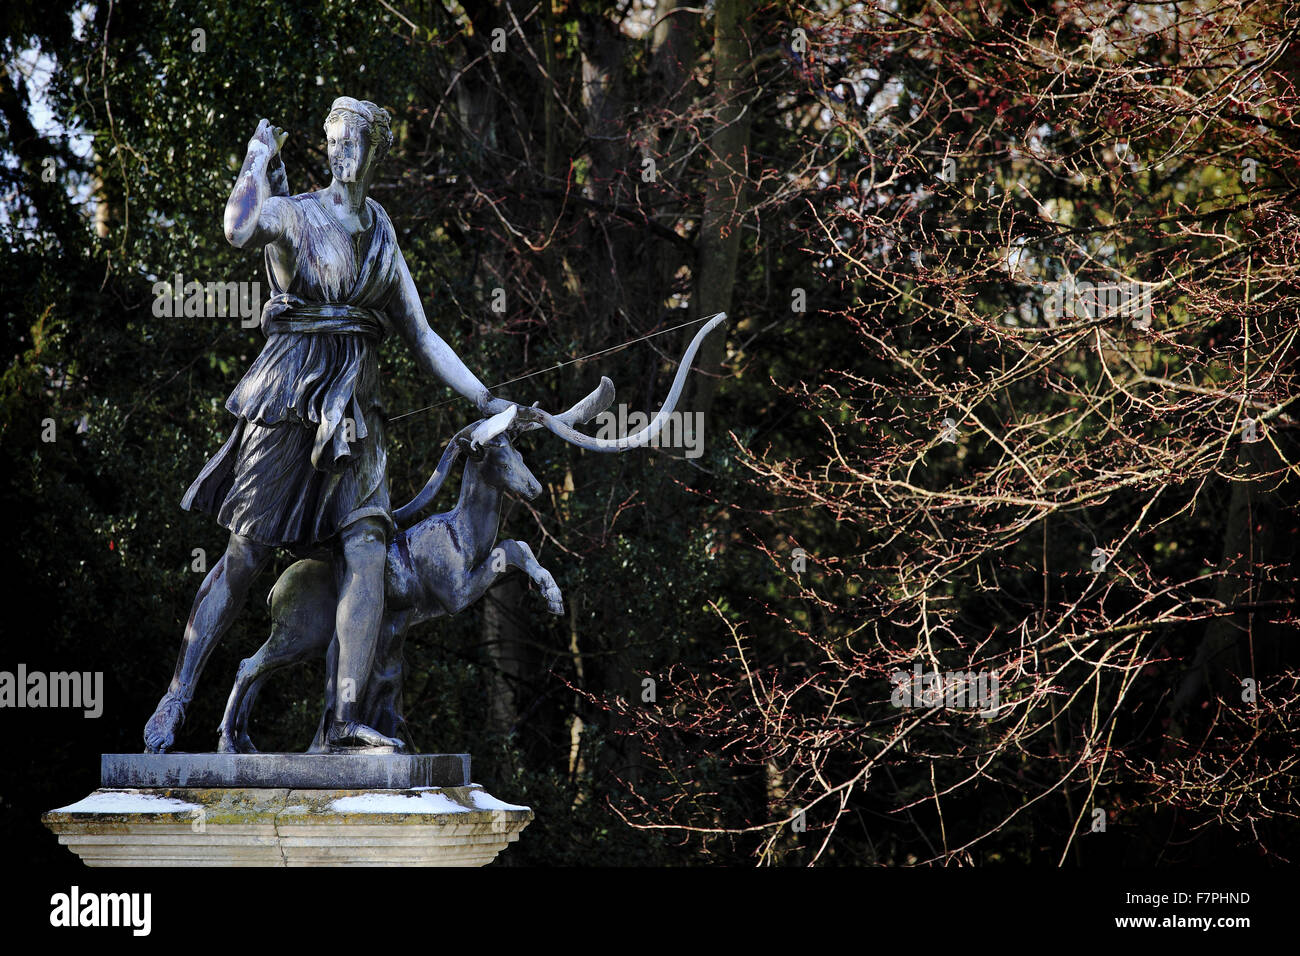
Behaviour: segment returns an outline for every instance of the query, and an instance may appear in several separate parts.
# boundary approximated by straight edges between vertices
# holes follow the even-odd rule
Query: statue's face
[[[347,183],[365,181],[374,159],[374,151],[366,136],[365,122],[358,115],[344,112],[326,125],[328,162],[332,173],[339,181]]]

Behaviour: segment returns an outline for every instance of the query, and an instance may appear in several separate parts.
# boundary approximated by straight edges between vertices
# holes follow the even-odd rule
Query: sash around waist
[[[339,333],[361,334],[375,341],[381,341],[386,333],[382,314],[376,310],[344,303],[321,303],[307,302],[294,295],[282,293],[272,297],[263,309],[261,326],[265,335],[288,333],[320,334]]]
[[[310,427],[314,433],[310,463],[321,471],[332,471],[353,454],[350,445],[366,441],[370,434],[364,416],[380,404],[374,343],[384,336],[383,315],[375,310],[346,304],[310,303],[283,292],[270,299],[263,311],[262,328],[267,337],[264,348],[226,401],[228,411],[264,428],[294,422]],[[336,336],[322,333],[348,333]]]

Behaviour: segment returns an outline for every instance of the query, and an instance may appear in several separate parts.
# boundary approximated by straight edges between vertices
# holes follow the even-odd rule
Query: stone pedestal
[[[480,866],[492,861],[534,817],[530,808],[501,802],[470,781],[468,755],[431,755],[179,754],[157,755],[103,755],[101,788],[77,803],[44,814],[43,822],[89,866]]]

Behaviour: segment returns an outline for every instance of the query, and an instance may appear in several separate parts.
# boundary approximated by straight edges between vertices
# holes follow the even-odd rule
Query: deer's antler
[[[617,452],[648,445],[661,430],[675,409],[694,358],[705,337],[727,319],[726,312],[718,312],[694,336],[683,357],[664,405],[649,424],[633,434],[618,439],[601,439],[578,432],[572,425],[580,423],[571,413],[579,409],[595,408],[597,403],[592,401],[609,380],[602,379],[601,388],[585,399],[563,416],[555,416],[537,408],[521,409],[520,417],[533,418],[557,436],[581,448],[602,452]],[[613,385],[609,384],[609,400],[613,398]]]

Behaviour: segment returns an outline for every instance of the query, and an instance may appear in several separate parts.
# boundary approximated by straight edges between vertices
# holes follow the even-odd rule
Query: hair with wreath
[[[375,150],[375,161],[382,159],[391,145],[393,138],[388,112],[374,103],[345,96],[339,96],[333,103],[324,124],[325,129],[344,113],[351,113],[363,119],[367,139]]]

